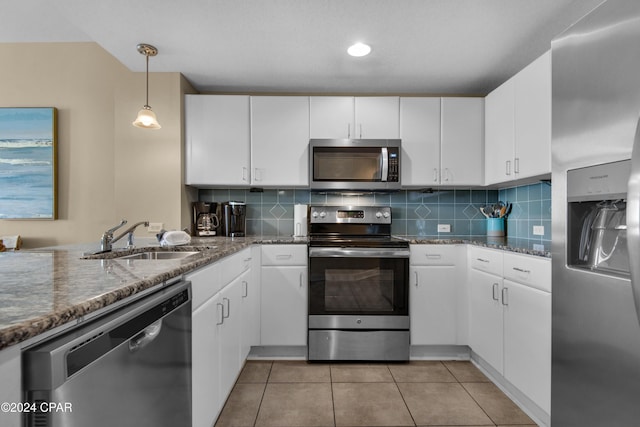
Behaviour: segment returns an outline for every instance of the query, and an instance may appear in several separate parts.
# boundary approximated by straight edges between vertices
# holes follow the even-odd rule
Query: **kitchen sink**
[[[174,250],[155,247],[143,248],[138,249],[139,253],[132,250],[111,251],[92,253],[85,253],[82,259],[112,259],[135,260],[180,260],[199,253],[206,250],[212,250],[217,248],[217,246],[204,246],[196,248],[190,247],[183,247],[182,250]]]
[[[116,257],[117,259],[146,260],[160,260],[181,259],[200,253],[199,251],[145,251],[147,252],[142,252]]]

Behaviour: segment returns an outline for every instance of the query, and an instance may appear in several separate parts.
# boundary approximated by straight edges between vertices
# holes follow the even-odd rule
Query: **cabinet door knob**
[[[499,286],[498,283],[494,283],[492,286],[492,296],[493,300],[498,301],[499,301],[498,290]]]
[[[438,181],[438,169],[436,168],[433,169],[434,174],[433,177],[433,181],[436,182]]]
[[[418,272],[416,271],[414,271],[415,277],[415,286],[418,287],[419,285],[418,276]]]
[[[512,161],[508,160],[506,162],[506,170],[505,172],[507,176],[511,175],[511,162]]]
[[[502,305],[507,306],[508,306],[508,287],[507,289],[506,287],[502,289]]]
[[[514,160],[514,174],[519,174],[519,158],[516,157]]]

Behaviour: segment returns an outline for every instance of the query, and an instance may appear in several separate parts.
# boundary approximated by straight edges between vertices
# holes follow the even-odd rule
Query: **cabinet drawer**
[[[441,244],[431,245],[410,245],[410,264],[418,266],[454,266],[459,263],[458,256],[458,246],[452,245],[439,245]]]
[[[279,245],[262,245],[262,265],[265,266],[274,265],[278,266],[291,265],[296,265],[307,266],[307,246],[300,244],[285,244]]]
[[[251,267],[251,255],[250,248],[246,248],[220,261],[220,265],[221,277],[223,286],[227,284]]]
[[[474,269],[496,275],[502,277],[503,271],[503,252],[501,251],[476,247],[470,246],[468,254],[469,256],[469,266]]]
[[[220,280],[220,263],[214,263],[203,267],[186,275],[186,279],[192,281],[192,310],[196,310],[201,305],[215,295],[222,287]]]
[[[504,278],[532,287],[545,291],[551,292],[551,260],[544,258],[526,255],[522,255],[510,253],[504,253]]]

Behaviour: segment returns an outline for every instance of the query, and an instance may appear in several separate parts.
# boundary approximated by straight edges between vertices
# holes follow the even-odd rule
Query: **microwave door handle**
[[[381,150],[381,181],[385,182],[388,178],[388,166],[389,162],[388,151],[387,147],[382,147]]]

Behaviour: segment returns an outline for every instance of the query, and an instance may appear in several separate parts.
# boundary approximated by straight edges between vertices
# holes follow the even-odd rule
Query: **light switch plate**
[[[450,224],[438,224],[437,228],[438,232],[442,232],[447,233],[451,232],[451,228]]]
[[[149,226],[147,230],[150,233],[157,233],[161,231],[163,227],[163,223],[149,223]]]
[[[537,226],[534,225],[533,228],[533,235],[543,236],[544,234],[544,226],[541,225]]]

